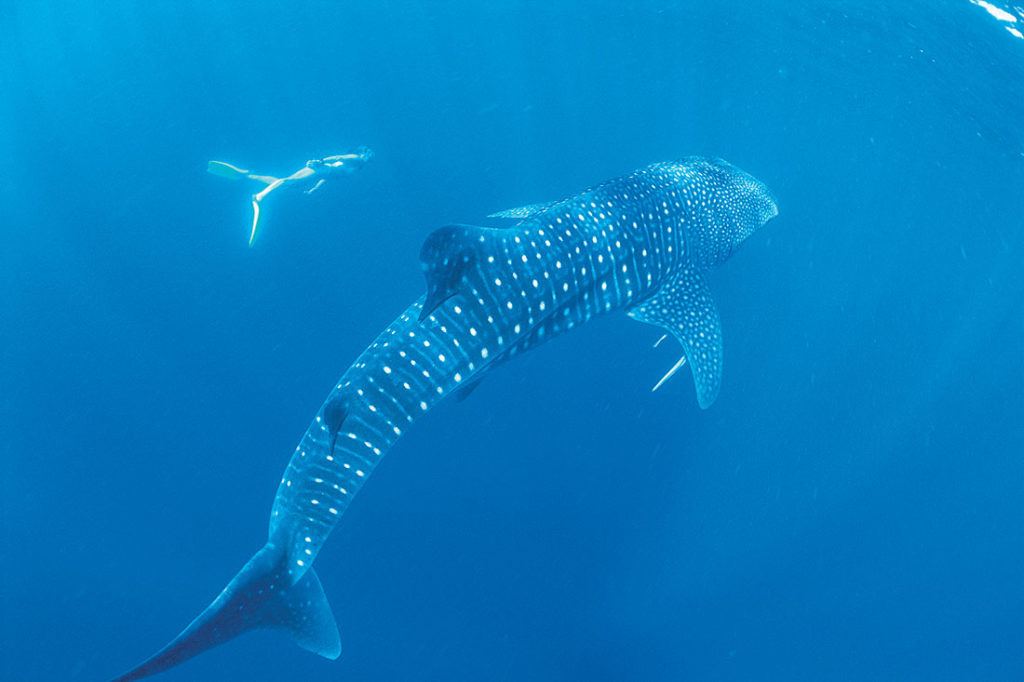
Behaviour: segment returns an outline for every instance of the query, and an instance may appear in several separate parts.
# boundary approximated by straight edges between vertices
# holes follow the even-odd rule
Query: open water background
[[[686,370],[653,395],[649,389],[677,358],[672,343],[650,348],[660,333],[619,315],[595,321],[496,370],[465,403],[444,403],[399,442],[341,522],[316,564],[341,628],[344,651],[337,663],[318,659],[271,631],[247,635],[162,676],[166,680],[1021,680],[1024,676],[1024,45],[1023,10],[1001,4],[1005,17],[969,0],[811,3],[585,2],[165,2],[9,0],[0,14],[0,679],[105,680],[151,654],[197,614],[262,543],[275,485],[298,438],[337,377],[383,326],[423,290],[418,247],[432,229],[522,204],[552,200],[651,162],[696,154],[722,156],[770,185],[782,213],[710,278],[726,338],[724,387],[712,410],[700,411]],[[255,248],[247,248],[250,188],[207,175],[206,160],[220,159],[278,176],[360,143],[378,152],[370,166],[309,196],[274,196]]]

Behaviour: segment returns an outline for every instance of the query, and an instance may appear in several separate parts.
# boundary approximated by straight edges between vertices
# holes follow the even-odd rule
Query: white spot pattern
[[[344,404],[344,420],[337,426],[318,413],[283,475],[271,516],[271,532],[286,526],[297,545],[288,553],[301,568],[312,562],[328,533],[382,456],[409,425],[447,394],[473,382],[479,373],[595,316],[621,308],[632,309],[635,317],[663,326],[682,341],[696,377],[701,404],[714,397],[721,360],[717,315],[702,285],[699,273],[725,260],[750,233],[776,214],[774,203],[762,183],[722,161],[695,158],[676,163],[655,164],[534,212],[514,228],[503,230],[457,226],[439,229],[428,238],[423,253],[431,309],[423,316],[424,300],[413,304],[378,336],[342,377],[325,404]]]

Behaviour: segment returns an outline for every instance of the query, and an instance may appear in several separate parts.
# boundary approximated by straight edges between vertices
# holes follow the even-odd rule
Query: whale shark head
[[[689,160],[690,170],[696,172],[686,180],[689,191],[696,194],[698,201],[704,204],[706,211],[691,229],[691,235],[695,240],[695,259],[698,265],[707,268],[721,264],[735,251],[744,240],[778,214],[777,206],[773,195],[765,185],[753,176],[721,159],[696,158]]]

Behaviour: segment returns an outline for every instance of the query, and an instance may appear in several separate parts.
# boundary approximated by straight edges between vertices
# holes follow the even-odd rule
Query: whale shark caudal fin
[[[229,179],[238,179],[248,177],[250,171],[241,169],[228,163],[216,161],[208,161],[207,171],[212,174]]]
[[[215,600],[173,640],[149,659],[113,681],[122,682],[144,678],[171,668],[204,651],[226,642],[247,631],[259,628],[273,628],[285,630],[300,647],[330,659],[336,659],[341,653],[340,639],[335,621],[319,580],[312,569],[307,570],[295,584],[291,584],[286,566],[289,562],[282,546],[269,541],[239,572]]]
[[[719,316],[713,300],[702,277],[694,270],[684,269],[668,282],[652,297],[630,310],[629,316],[639,321],[660,326],[675,337],[683,347],[685,355],[655,386],[654,391],[688,361],[693,375],[699,406],[705,410],[714,402],[720,390],[723,352]]]
[[[501,253],[494,246],[496,241],[503,239],[505,231],[500,229],[466,225],[450,225],[434,231],[426,239],[421,249],[420,258],[427,282],[427,294],[418,320],[422,322],[447,300],[462,291],[468,279],[480,276],[480,264],[486,253]]]

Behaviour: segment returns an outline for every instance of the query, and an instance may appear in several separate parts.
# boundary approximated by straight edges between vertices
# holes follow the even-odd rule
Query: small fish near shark
[[[776,201],[763,183],[721,159],[690,157],[677,162],[656,163],[557,202],[531,205],[493,215],[520,221],[508,229],[453,224],[429,234],[420,252],[428,290],[379,335],[341,377],[298,444],[280,482],[271,513],[268,540],[203,612],[164,648],[114,682],[135,680],[159,673],[247,631],[263,627],[284,630],[301,647],[328,658],[337,658],[342,650],[336,623],[312,564],[334,526],[385,453],[412,424],[447,395],[471,390],[483,373],[525,351],[596,316],[619,310],[640,321],[658,326],[681,344],[684,355],[662,382],[686,363],[690,366],[700,407],[708,408],[720,392],[722,365],[722,344],[718,312],[704,280],[706,272],[725,261],[747,237],[777,215]]]

